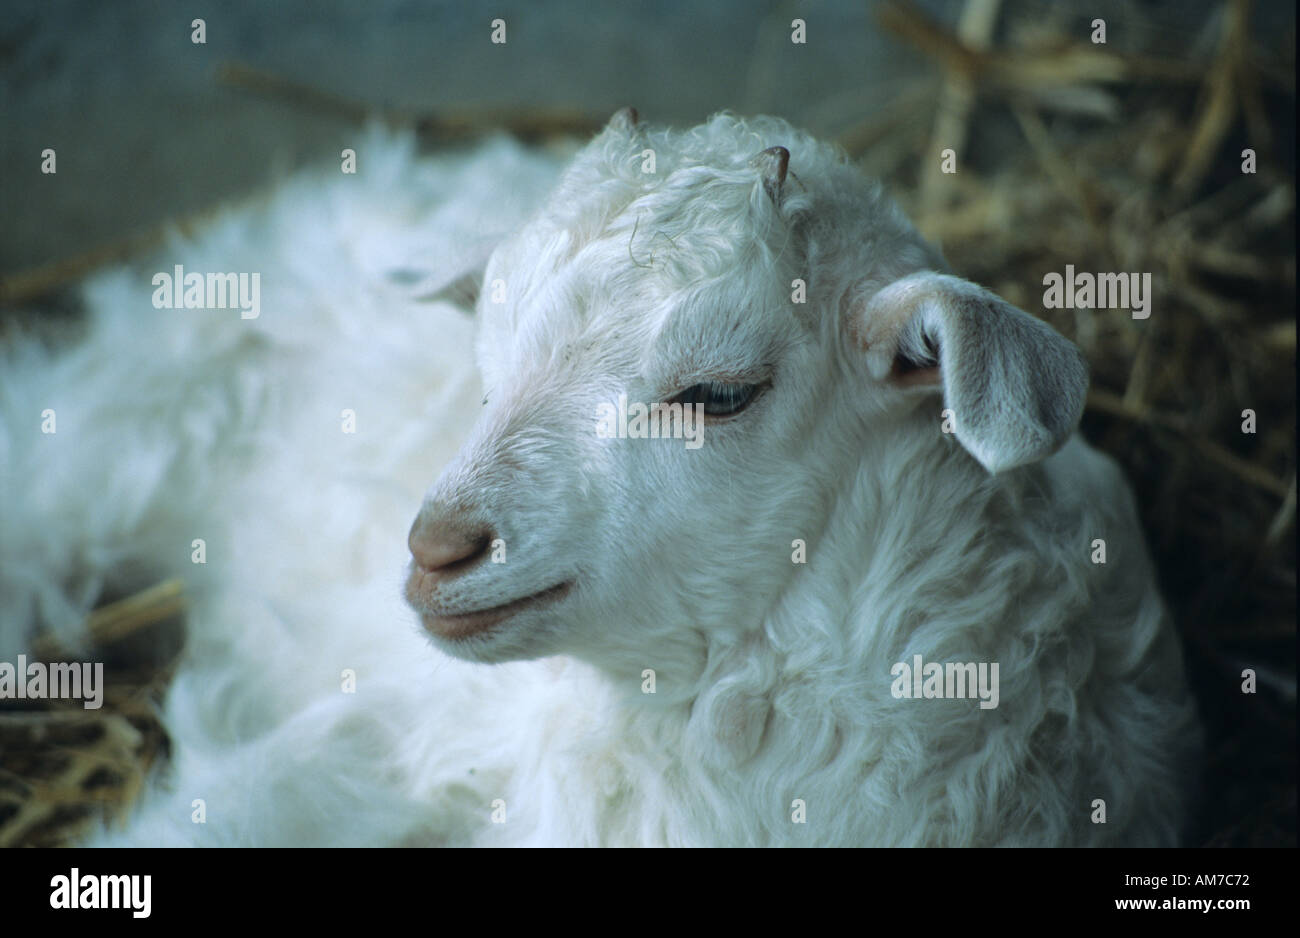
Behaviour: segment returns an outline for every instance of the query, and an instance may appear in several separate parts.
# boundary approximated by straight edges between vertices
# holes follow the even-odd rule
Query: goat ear
[[[430,290],[414,298],[421,303],[441,300],[450,302],[468,311],[473,311],[482,289],[484,271],[480,268],[469,272],[437,289]]]
[[[951,409],[956,439],[992,473],[1043,459],[1061,446],[1073,432],[1083,411],[1088,383],[1087,365],[1079,349],[1052,328],[972,282],[926,270],[899,279],[865,299],[864,283],[846,297],[849,333],[866,354],[868,370],[874,379],[900,387],[941,387],[946,408]]]

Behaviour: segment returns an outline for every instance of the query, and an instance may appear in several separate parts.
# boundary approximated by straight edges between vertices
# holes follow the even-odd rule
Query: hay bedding
[[[903,3],[881,7],[880,24],[934,59],[936,77],[905,91],[868,121],[846,120],[840,139],[867,171],[884,177],[924,232],[941,243],[954,269],[1048,320],[1085,349],[1094,383],[1083,425],[1084,435],[1120,460],[1132,481],[1166,594],[1179,624],[1210,740],[1203,804],[1190,842],[1231,846],[1295,844],[1295,438],[1294,35],[1251,39],[1248,4],[1233,0],[1197,34],[1161,35],[1141,28],[1141,7],[1126,5],[1129,27],[1101,46],[1078,42],[1080,17],[1046,20],[1039,4],[970,2],[956,32],[948,32]],[[74,702],[0,702],[0,845],[52,845],[72,842],[98,818],[123,815],[139,794],[146,774],[169,754],[158,710],[180,654],[184,598],[176,581],[103,597],[88,626],[94,641],[85,658],[105,661],[110,678],[102,710],[86,711]],[[1150,272],[1154,289],[1150,319],[1135,321],[1127,310],[1044,309],[1041,281],[1071,265],[1078,271]],[[58,308],[65,283],[117,253],[112,248],[0,283],[0,296],[47,314]],[[304,92],[236,70],[245,85],[303,104]],[[554,125],[532,121],[520,131],[537,138],[576,126],[568,118]],[[940,175],[936,155],[947,146],[961,154],[958,174]],[[36,650],[47,660],[69,657],[49,635]],[[1257,173],[1240,172],[1244,147],[1257,151]],[[1240,692],[1245,668],[1257,674],[1258,694]],[[1245,408],[1255,411],[1256,433],[1241,432]]]

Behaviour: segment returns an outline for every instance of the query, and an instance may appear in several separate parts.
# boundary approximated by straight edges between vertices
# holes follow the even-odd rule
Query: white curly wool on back
[[[635,177],[640,144],[609,129],[580,156],[539,218],[495,254],[486,274],[507,284],[511,302],[487,313],[478,341],[486,391],[473,371],[474,319],[453,305],[414,298],[481,266],[489,250],[540,204],[559,167],[501,140],[455,158],[417,159],[408,140],[375,134],[360,148],[358,177],[309,172],[285,183],[263,207],[231,212],[191,240],[175,239],[151,266],[113,271],[88,284],[89,330],[81,343],[52,358],[28,342],[7,350],[0,386],[0,471],[7,496],[0,540],[0,661],[20,653],[35,620],[68,635],[115,570],[183,576],[191,586],[190,650],[165,702],[174,760],[124,830],[103,835],[102,844],[1170,844],[1185,817],[1196,731],[1176,641],[1157,593],[1128,489],[1114,464],[1076,438],[1042,462],[992,476],[938,427],[939,402],[851,407],[850,366],[816,351],[836,330],[775,307],[791,275],[875,244],[883,285],[929,257],[892,214],[869,233],[849,228],[886,204],[829,150],[777,121],[720,117],[688,134],[654,133],[659,180]],[[757,321],[796,362],[823,362],[789,381],[799,406],[765,415],[768,438],[714,432],[693,464],[681,449],[595,448],[595,402],[618,392],[629,370],[664,352],[655,339],[691,305]],[[504,512],[512,556],[500,578],[578,574],[556,624],[457,655],[434,650],[402,598],[407,530],[443,466],[449,470],[431,492],[474,491]],[[261,316],[242,321],[237,310],[154,310],[150,276],[175,264],[197,271],[261,271]],[[792,211],[824,211],[810,260],[768,248],[780,229],[746,230],[755,214],[773,224],[745,155],[778,143],[791,149]],[[895,698],[891,666],[923,660],[1000,663],[1000,704]],[[1089,561],[1094,537],[1108,540],[1108,564]],[[57,434],[38,432],[45,407],[58,413]],[[807,540],[808,564],[790,563],[794,538]],[[725,331],[699,334],[698,347],[725,346]],[[190,563],[193,538],[206,540],[207,564]],[[756,286],[738,255],[775,278]],[[356,411],[356,433],[340,432],[341,411]],[[345,670],[356,672],[356,693],[341,691]],[[204,800],[206,823],[192,823],[194,800]]]

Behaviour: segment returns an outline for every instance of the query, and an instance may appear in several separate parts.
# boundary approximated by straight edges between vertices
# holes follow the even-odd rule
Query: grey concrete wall
[[[333,159],[355,137],[353,124],[219,86],[214,73],[222,60],[242,61],[375,105],[416,109],[565,105],[604,115],[629,102],[654,121],[688,122],[722,108],[778,113],[816,132],[833,133],[885,103],[927,64],[876,27],[873,0],[634,0],[619,3],[584,0],[331,0],[3,0],[0,17],[0,274],[78,253],[246,192],[307,160]],[[1148,15],[1176,30],[1197,30],[1196,3],[1147,3]],[[1081,5],[1037,0],[1047,21],[1059,22],[1126,5],[1116,0]],[[954,22],[961,0],[929,0],[921,4],[942,20]],[[789,22],[798,15],[809,24],[806,46],[789,42]],[[59,154],[56,177],[39,173],[39,154],[47,146]],[[192,44],[189,25],[196,16],[206,20],[207,44]],[[490,21],[507,20],[508,43],[489,42]]]

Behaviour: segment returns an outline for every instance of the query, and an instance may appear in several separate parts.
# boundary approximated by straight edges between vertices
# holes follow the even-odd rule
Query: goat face
[[[411,530],[412,565],[406,594],[437,644],[456,656],[488,662],[565,652],[626,667],[700,655],[709,634],[754,626],[800,568],[791,561],[797,539],[812,547],[843,489],[871,454],[871,427],[906,415],[919,374],[939,380],[940,368],[883,373],[871,364],[887,349],[933,351],[935,334],[911,323],[944,322],[949,278],[929,275],[926,289],[879,289],[941,262],[882,197],[826,147],[776,121],[718,117],[692,133],[648,135],[622,114],[577,157],[540,215],[495,252],[484,275],[478,355],[486,390],[483,413],[465,447],[432,487]],[[639,438],[638,410],[677,402],[702,413],[701,432],[683,418],[677,438]],[[959,349],[967,332],[954,328],[941,336]],[[790,142],[790,178],[784,146],[761,151],[757,143]],[[878,294],[895,298],[883,307],[870,306]]]

